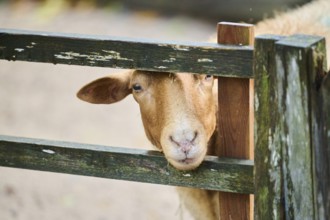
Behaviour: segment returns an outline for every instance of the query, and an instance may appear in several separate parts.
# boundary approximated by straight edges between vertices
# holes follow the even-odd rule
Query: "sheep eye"
[[[132,88],[135,92],[141,92],[143,89],[141,85],[137,83],[133,85]]]
[[[213,78],[213,76],[211,75],[205,75],[205,80],[208,81],[212,80]]]

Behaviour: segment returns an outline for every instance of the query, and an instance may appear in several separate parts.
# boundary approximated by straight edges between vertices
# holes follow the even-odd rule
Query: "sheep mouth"
[[[190,164],[195,162],[195,158],[186,158],[182,160],[177,161],[180,163],[186,164]]]
[[[176,169],[185,171],[192,170],[196,169],[200,164],[202,162],[198,159],[200,158],[195,158],[187,157],[183,159],[179,159],[170,161],[170,162]]]
[[[197,153],[190,155],[182,155],[182,152],[180,155],[176,154],[171,154],[169,155],[165,153],[166,158],[171,165],[175,168],[179,170],[193,170],[197,168],[202,162],[204,158],[205,155],[202,153]]]

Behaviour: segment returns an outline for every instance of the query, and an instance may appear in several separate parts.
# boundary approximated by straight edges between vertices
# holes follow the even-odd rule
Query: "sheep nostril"
[[[176,137],[171,135],[169,136],[169,140],[179,146],[184,145],[193,145],[195,141],[198,136],[198,131],[193,132],[190,136],[189,134],[188,138],[187,136],[180,137]]]
[[[192,140],[191,141],[192,144],[196,139],[198,135],[198,132],[196,130],[194,133],[194,136]]]
[[[193,147],[194,143],[193,143],[198,135],[197,131],[196,133],[195,131],[192,136],[190,138],[186,138],[186,137],[181,139],[177,138],[174,137],[176,136],[169,136],[169,140],[173,143],[174,143],[177,148],[182,152],[187,155],[191,150]]]
[[[174,140],[172,134],[169,138],[171,142],[176,143],[176,144],[178,143]]]
[[[171,135],[169,139],[170,139],[170,141],[177,145],[179,148],[181,145],[181,143],[175,140],[172,135]]]

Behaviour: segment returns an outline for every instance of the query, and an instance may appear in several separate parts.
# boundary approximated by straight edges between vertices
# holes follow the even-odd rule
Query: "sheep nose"
[[[182,134],[180,135],[171,135],[170,138],[171,142],[175,144],[182,152],[186,154],[189,153],[189,152],[194,144],[194,142],[196,139],[198,135],[198,132],[196,131],[192,132],[182,132]]]

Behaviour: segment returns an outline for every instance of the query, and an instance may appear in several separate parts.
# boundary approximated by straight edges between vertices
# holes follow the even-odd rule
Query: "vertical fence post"
[[[317,118],[323,122],[323,123],[318,122],[322,130],[322,138],[321,145],[315,145],[315,152],[316,150],[315,156],[320,155],[323,160],[318,163],[319,165],[315,167],[317,173],[316,178],[318,189],[315,194],[317,193],[317,201],[318,213],[324,211],[324,215],[318,219],[325,219],[330,218],[330,70],[327,74],[326,78],[322,84],[321,93],[321,97],[318,103],[319,103],[318,108],[320,109],[322,116]],[[320,93],[317,95],[320,96]],[[323,124],[323,128],[321,127]]]
[[[330,95],[330,76],[325,70],[327,67],[327,62],[325,47],[325,40],[320,40],[314,44],[308,55],[308,75],[309,79],[310,117],[311,141],[313,158],[313,174],[315,215],[315,219],[325,220],[329,218],[330,214],[330,148],[329,144],[330,134],[330,103],[329,99]]]
[[[319,180],[324,174],[329,182],[329,169],[321,171],[319,167],[328,167],[329,161],[323,161],[323,166],[319,165],[320,156],[315,147],[319,139],[320,121],[317,116],[319,111],[314,100],[318,96],[316,92],[322,80],[316,73],[319,66],[317,56],[324,57],[324,39],[315,36],[295,35],[287,38],[282,38],[274,36],[265,36],[257,37],[255,43],[255,86],[256,90],[255,103],[255,128],[256,132],[255,139],[255,219],[267,219],[271,220],[280,219],[326,219],[325,212],[330,212],[320,208],[319,196],[329,201],[325,196],[329,195],[329,185],[320,184]]]
[[[281,181],[282,177],[281,162],[281,157],[280,136],[279,129],[274,126],[280,118],[280,111],[275,111],[273,105],[277,103],[278,94],[275,88],[276,84],[275,44],[282,37],[276,36],[257,36],[255,40],[254,60],[255,88],[255,196],[255,220],[277,220],[282,219],[281,200],[282,202],[281,193],[282,188]]]
[[[316,134],[314,140],[313,138],[315,155],[314,157],[316,161],[315,171],[316,173],[315,177],[316,191],[315,190],[317,212],[320,213],[319,219],[326,220],[330,215],[330,98],[330,72],[328,72],[326,78],[322,84],[320,89],[317,94],[317,103],[319,108],[318,111],[313,111],[316,113],[315,122],[314,120],[315,126],[319,128],[314,130],[314,132],[320,132]]]
[[[253,145],[251,144],[253,136],[250,124],[253,117],[252,102],[253,104],[253,81],[249,79],[244,79],[220,77],[218,79],[218,95],[219,113],[218,117],[219,131],[218,129],[220,140],[219,147],[216,151],[217,156],[245,159],[252,159]],[[235,219],[250,219],[251,209],[253,207],[249,195],[248,195],[219,192],[220,215],[220,219],[224,220]],[[222,44],[243,45],[252,45],[254,40],[254,32],[253,25],[239,24],[222,22],[218,24],[218,43]]]

